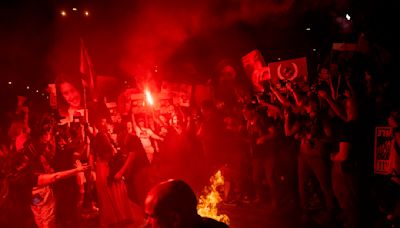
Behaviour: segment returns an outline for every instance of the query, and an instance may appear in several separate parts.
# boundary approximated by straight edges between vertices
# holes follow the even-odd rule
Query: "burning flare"
[[[224,178],[220,170],[218,170],[215,175],[210,178],[211,186],[206,186],[204,190],[204,192],[202,196],[200,196],[199,201],[197,208],[198,214],[203,217],[208,217],[225,223],[229,225],[230,223],[229,217],[225,214],[219,215],[218,212],[218,205],[222,200],[222,199],[218,191],[218,187],[224,185]]]
[[[145,90],[145,93],[146,99],[149,105],[153,106],[154,102],[153,98],[149,90]]]

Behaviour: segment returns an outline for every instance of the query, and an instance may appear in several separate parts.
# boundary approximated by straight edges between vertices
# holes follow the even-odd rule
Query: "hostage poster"
[[[253,86],[255,92],[263,92],[264,90],[263,82],[270,80],[270,72],[268,66],[267,66],[261,53],[259,50],[254,50],[247,54],[248,55],[243,56],[241,60],[246,74],[249,79],[251,79]]]
[[[390,174],[389,166],[390,160],[390,153],[392,146],[393,141],[392,128],[390,127],[376,127],[375,132],[375,136],[374,157],[374,173],[377,174],[381,174],[385,175]]]

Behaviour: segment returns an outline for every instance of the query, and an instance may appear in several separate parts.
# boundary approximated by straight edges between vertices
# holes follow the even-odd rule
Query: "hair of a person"
[[[181,180],[170,179],[170,180],[162,182],[155,186],[150,192],[150,194],[154,194],[156,198],[156,203],[154,207],[154,213],[159,215],[163,215],[168,212],[175,212],[179,214],[193,215],[197,215],[197,198],[194,192],[190,186],[185,182]]]

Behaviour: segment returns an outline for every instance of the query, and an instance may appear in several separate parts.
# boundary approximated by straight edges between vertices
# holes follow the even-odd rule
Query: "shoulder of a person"
[[[227,228],[230,227],[226,224],[222,222],[220,222],[216,220],[211,218],[203,217],[201,221],[201,226],[199,227],[204,228]]]

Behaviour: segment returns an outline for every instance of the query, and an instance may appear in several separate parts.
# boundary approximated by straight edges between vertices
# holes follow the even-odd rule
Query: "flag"
[[[307,61],[306,57],[302,57],[302,58],[291,59],[277,62],[269,63],[270,72],[271,76],[271,80],[273,84],[277,84],[281,81],[290,81],[298,83],[307,82],[308,78],[307,65]]]
[[[82,39],[80,41],[80,71],[82,79],[83,86],[88,89],[89,89],[90,93],[94,93],[94,78],[95,76],[93,67],[92,62],[88,54],[88,52],[86,48]]]

